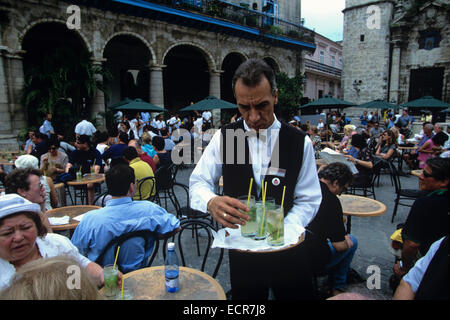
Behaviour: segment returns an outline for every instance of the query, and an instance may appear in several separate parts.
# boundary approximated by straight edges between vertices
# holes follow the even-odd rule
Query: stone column
[[[17,51],[12,54],[7,54],[6,57],[8,61],[9,59],[7,70],[8,91],[9,99],[11,122],[11,133],[15,135],[22,129],[26,128],[27,123],[26,112],[21,104],[21,96],[25,81],[24,81],[23,58],[25,51]]]
[[[209,94],[210,96],[214,96],[219,99],[221,98],[220,76],[220,74],[224,71],[220,70],[212,70],[210,73],[210,83]],[[221,114],[221,110],[219,109],[214,109],[212,110],[213,122],[213,127],[217,128],[220,126]]]
[[[150,71],[150,103],[157,106],[164,107],[164,102],[163,79],[163,69],[167,65],[153,65],[149,67]]]
[[[9,110],[8,88],[8,84],[5,71],[7,47],[0,46],[0,119],[3,119],[0,122],[0,135],[11,133],[11,116]]]
[[[97,125],[97,130],[106,130],[106,124],[104,116],[100,115],[100,113],[104,113],[106,109],[105,108],[105,99],[104,92],[96,88],[94,98],[91,105],[91,117],[95,117]],[[107,59],[92,59],[92,63],[94,67],[102,67],[103,63]],[[103,81],[103,76],[100,74],[94,74],[96,81],[102,83]]]
[[[399,39],[393,40],[393,47],[391,63],[390,85],[389,90],[389,101],[396,104],[400,102],[398,100],[399,96],[400,76],[401,54],[401,49],[402,43]]]

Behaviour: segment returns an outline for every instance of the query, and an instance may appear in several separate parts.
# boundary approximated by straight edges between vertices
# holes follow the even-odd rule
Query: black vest
[[[279,153],[279,169],[284,169],[285,173],[284,177],[277,175],[268,175],[264,177],[264,181],[267,181],[267,190],[266,197],[274,197],[276,204],[281,205],[283,191],[283,187],[286,186],[284,202],[284,215],[286,215],[293,206],[294,198],[294,192],[300,170],[302,166],[305,134],[301,131],[285,123],[281,123],[281,127],[277,141]],[[242,120],[223,127],[221,130],[222,136],[221,144],[222,158],[223,194],[235,198],[248,194],[250,180],[252,177],[254,181],[252,165],[251,166],[247,139],[245,139],[245,152],[244,163],[240,165],[242,154],[238,155],[237,137],[234,137],[234,141],[232,145],[234,148],[234,159],[228,159],[229,164],[226,157],[227,151],[225,146],[227,138],[226,129],[239,130],[237,129],[245,130]],[[252,186],[251,194],[258,198],[256,185],[255,181]],[[271,167],[273,161],[271,160],[268,167]],[[276,150],[277,146],[275,146],[274,151]]]
[[[449,280],[448,276],[449,272],[448,265],[449,261],[448,257],[449,253],[448,236],[446,236],[439,247],[425,272],[421,282],[415,295],[416,300],[449,300]]]

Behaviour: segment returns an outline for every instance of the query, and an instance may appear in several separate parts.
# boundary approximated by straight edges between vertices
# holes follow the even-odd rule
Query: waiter
[[[274,106],[277,102],[278,92],[273,71],[263,60],[251,59],[239,66],[234,75],[232,84],[239,111],[243,119],[223,127],[220,131],[216,132],[190,177],[190,188],[191,208],[205,212],[209,212],[214,219],[225,227],[237,229],[239,225],[244,225],[248,217],[237,210],[249,211],[247,207],[235,198],[248,194],[250,178],[254,181],[251,193],[261,199],[262,180],[267,182],[267,196],[274,197],[277,204],[281,204],[283,187],[286,186],[283,211],[285,227],[289,225],[291,230],[298,226],[304,227],[314,218],[321,201],[321,191],[317,173],[312,143],[307,135],[287,124],[279,122],[274,113]],[[276,299],[311,299],[313,295],[311,276],[309,269],[309,258],[305,248],[301,244],[289,249],[272,253],[250,253],[233,250],[229,250],[230,276],[233,299],[253,299],[264,300],[268,298],[269,287],[273,290]],[[216,187],[221,176],[223,176],[223,197],[215,194]],[[243,140],[235,137],[245,131],[248,137]],[[230,136],[230,131],[236,135]],[[297,228],[299,238],[301,233]]]

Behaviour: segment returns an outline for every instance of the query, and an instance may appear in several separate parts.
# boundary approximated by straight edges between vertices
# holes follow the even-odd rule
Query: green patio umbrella
[[[399,106],[392,104],[386,101],[379,99],[377,99],[360,105],[354,106],[357,107],[362,108],[381,109],[396,109],[400,108]]]
[[[403,107],[420,107],[439,108],[446,108],[450,107],[450,104],[439,100],[431,96],[425,96],[418,99],[410,101],[401,105]]]
[[[134,100],[132,100],[128,98],[125,98],[125,99],[121,101],[111,105],[107,108],[109,108],[113,110],[114,110],[118,107],[129,103]]]
[[[304,105],[300,106],[299,108],[311,107],[326,108],[334,108],[332,107],[341,108],[346,107],[357,106],[356,104],[343,100],[335,98],[329,96],[325,96],[325,97],[319,99]]]
[[[196,103],[184,108],[180,109],[180,111],[192,111],[196,110],[200,111],[216,109],[233,109],[237,108],[237,105],[231,103],[217,98],[213,96],[209,96],[204,99]]]
[[[164,108],[154,105],[144,101],[143,100],[138,98],[139,99],[131,100],[125,103],[126,99],[121,102],[120,102],[113,108],[111,105],[111,109],[124,111],[128,110],[143,111],[147,111],[162,112],[166,111]]]

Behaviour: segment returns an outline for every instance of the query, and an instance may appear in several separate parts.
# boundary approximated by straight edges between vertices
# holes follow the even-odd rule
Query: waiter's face
[[[264,77],[259,84],[253,87],[246,86],[241,79],[238,79],[235,86],[235,94],[238,107],[242,117],[250,128],[259,131],[259,129],[266,129],[271,126],[274,120],[274,105],[277,103],[278,93],[277,89],[272,95],[270,84],[266,77]]]

